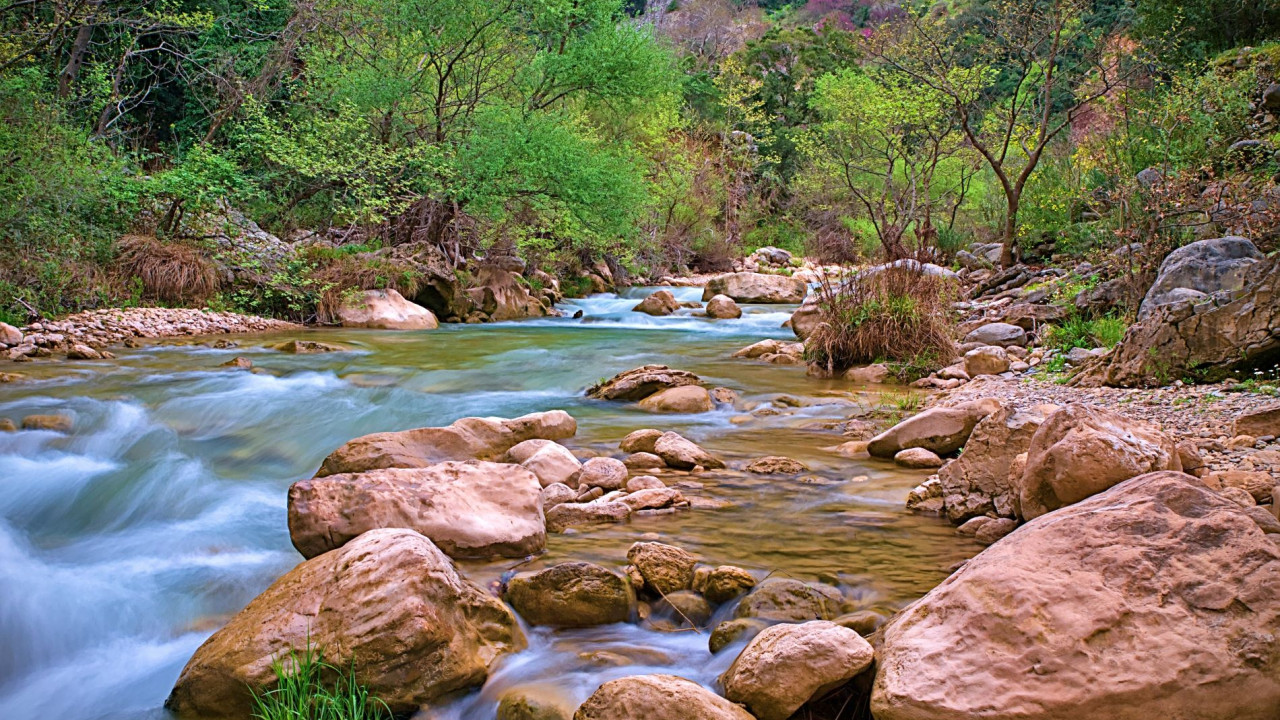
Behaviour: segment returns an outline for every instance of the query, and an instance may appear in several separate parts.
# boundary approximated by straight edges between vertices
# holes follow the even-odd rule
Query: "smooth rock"
[[[760,582],[739,604],[735,612],[735,618],[757,618],[778,622],[801,622],[811,620],[830,620],[840,615],[843,598],[836,588],[826,585],[814,583],[805,583],[794,579],[773,577]]]
[[[665,316],[670,315],[680,308],[680,304],[671,292],[666,290],[658,290],[647,296],[638,304],[631,311],[644,313],[653,316]]]
[[[654,445],[654,452],[670,467],[682,470],[690,470],[698,466],[710,469],[718,469],[726,467],[723,462],[696,444],[673,432],[668,432],[660,436]]]
[[[356,297],[343,303],[335,313],[337,319],[343,327],[395,330],[419,330],[436,329],[439,325],[437,318],[430,310],[407,300],[397,291],[393,289],[384,290],[366,290]]]
[[[518,460],[521,466],[533,473],[544,488],[557,483],[576,488],[584,467],[566,447],[549,441],[530,440],[520,444],[516,448],[534,442],[544,443],[522,460]]]
[[[1011,363],[1009,356],[1003,348],[994,346],[984,346],[966,352],[964,356],[964,370],[972,379],[981,375],[998,375],[1009,370]]]
[[[586,392],[588,397],[606,400],[639,401],[662,390],[677,387],[700,384],[701,380],[697,375],[686,371],[672,369],[664,365],[648,365],[623,372],[593,387]]]
[[[1206,295],[1222,292],[1238,291],[1244,287],[1247,277],[1265,256],[1246,238],[1229,236],[1220,238],[1202,240],[1188,244],[1171,252],[1162,262],[1156,278],[1143,300],[1139,310],[1140,319],[1159,306],[1177,302],[1181,299],[1180,290],[1190,290]]]
[[[725,295],[716,295],[707,301],[706,310],[708,317],[719,319],[736,319],[742,317],[742,310],[733,299]]]
[[[704,302],[718,295],[724,295],[739,303],[766,304],[800,304],[808,293],[808,285],[801,280],[786,276],[744,272],[721,275],[710,279],[706,284],[702,298]]]
[[[951,454],[963,447],[978,422],[1001,407],[1000,401],[991,398],[985,398],[950,407],[941,406],[928,409],[896,425],[872,439],[868,444],[867,451],[874,457],[890,459],[903,449],[919,446],[942,456]]]
[[[666,487],[665,483],[657,477],[646,475],[632,477],[628,480],[625,487],[626,492],[633,493],[643,490],[652,489],[661,489]]]
[[[903,467],[915,469],[923,469],[938,468],[942,466],[944,462],[938,455],[927,449],[918,447],[905,449],[894,455],[894,463]]]
[[[663,431],[652,429],[641,429],[629,433],[622,441],[619,447],[622,451],[630,453],[644,452],[652,454],[657,440],[663,435]]]
[[[633,470],[647,470],[660,468],[664,468],[666,464],[661,458],[654,454],[646,452],[636,452],[626,457],[623,461],[627,468]]]
[[[71,432],[74,423],[70,416],[59,414],[35,414],[26,416],[22,419],[21,426],[22,430],[38,430],[65,433]]]
[[[677,547],[655,542],[639,542],[632,545],[627,554],[628,561],[636,567],[644,581],[645,587],[656,594],[663,595],[691,588],[694,568],[697,561],[693,555]]]
[[[1027,342],[1027,335],[1025,329],[1017,325],[1003,322],[996,322],[987,324],[977,328],[967,334],[963,342],[978,342],[985,346],[997,346],[1001,347],[1016,346],[1024,346]]]
[[[546,511],[546,528],[548,532],[560,532],[572,527],[585,527],[626,522],[631,513],[630,507],[620,502],[601,502],[573,503],[567,502],[554,506]]]
[[[634,675],[604,683],[578,708],[573,720],[755,720],[745,709],[692,682],[672,675]]]
[[[517,574],[508,581],[504,597],[522,618],[534,625],[558,627],[586,627],[629,621],[635,610],[635,596],[631,586],[625,577],[609,569],[588,562],[566,562],[538,571]]]
[[[665,389],[647,397],[639,402],[640,407],[649,412],[690,414],[707,412],[713,409],[713,405],[709,392],[700,386],[688,385]]]
[[[578,487],[597,487],[607,491],[621,489],[625,484],[628,477],[628,470],[623,462],[614,458],[604,457],[589,458],[582,465],[578,481]]]

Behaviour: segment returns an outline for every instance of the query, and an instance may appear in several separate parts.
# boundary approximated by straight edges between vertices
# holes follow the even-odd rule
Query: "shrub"
[[[218,272],[212,262],[200,248],[184,242],[162,242],[151,236],[129,235],[122,238],[119,244],[121,251],[118,261],[119,270],[127,277],[141,282],[144,296],[166,302],[203,302],[217,292],[219,284]]]
[[[390,710],[383,701],[370,695],[369,690],[357,681],[353,668],[343,671],[323,660],[322,652],[309,644],[302,652],[291,651],[287,658],[277,659],[272,666],[277,682],[274,688],[255,695],[253,717],[259,720],[378,720],[391,717]]]
[[[318,266],[313,275],[320,288],[316,309],[319,320],[327,322],[333,320],[337,310],[351,291],[392,289],[409,298],[413,298],[421,287],[422,277],[416,269],[387,258],[369,254],[353,254],[335,253],[326,248],[314,248],[305,255]]]
[[[819,288],[819,304],[822,321],[807,343],[809,358],[832,373],[860,363],[880,362],[901,363],[905,372],[913,374],[950,358],[956,352],[949,306],[954,294],[954,285],[950,280],[924,274],[910,267],[895,267],[872,273],[865,272],[851,280],[836,286],[825,284]]]
[[[1120,342],[1128,326],[1124,319],[1113,316],[1107,316],[1094,319],[1087,319],[1079,315],[1073,315],[1059,325],[1052,326],[1048,329],[1047,344],[1065,352],[1075,348],[1091,349],[1097,347],[1112,347]]]

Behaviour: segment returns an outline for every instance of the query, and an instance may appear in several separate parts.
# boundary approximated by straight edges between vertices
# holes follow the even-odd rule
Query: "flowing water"
[[[326,454],[347,440],[367,433],[445,424],[467,415],[510,417],[560,407],[579,419],[579,436],[565,443],[578,450],[606,453],[629,431],[647,426],[677,430],[736,465],[761,455],[782,454],[804,461],[813,471],[797,479],[760,478],[735,471],[667,479],[714,507],[549,538],[547,553],[523,569],[573,558],[622,566],[628,546],[644,535],[682,546],[707,561],[838,585],[853,606],[889,613],[934,587],[953,563],[977,551],[942,522],[905,514],[901,502],[925,473],[901,471],[886,463],[848,460],[826,449],[844,440],[832,425],[878,404],[881,390],[807,378],[803,369],[729,358],[733,350],[765,337],[790,338],[781,326],[790,308],[746,305],[743,319],[715,321],[687,314],[655,319],[629,310],[651,287],[565,303],[569,317],[482,326],[446,326],[431,332],[302,331],[283,336],[230,336],[240,347],[219,349],[184,340],[119,351],[118,361],[27,366],[35,380],[0,386],[0,418],[57,412],[74,417],[75,429],[67,435],[44,431],[0,432],[0,719],[165,718],[161,705],[187,658],[206,637],[300,559],[288,541],[285,498],[289,484],[312,473]],[[644,672],[669,672],[711,685],[734,653],[709,654],[706,635],[620,625],[572,631],[529,629],[530,649],[502,661],[485,688],[429,714],[436,719],[492,720],[499,694],[514,686],[547,682],[577,702],[606,679]],[[742,408],[687,416],[653,416],[627,404],[586,400],[581,391],[600,378],[655,361],[689,370],[741,394]],[[272,342],[303,336],[347,345],[348,352],[290,356],[265,347]],[[464,563],[463,572],[485,586],[518,562]],[[261,371],[250,373],[217,367],[234,356],[249,357]],[[698,300],[701,288],[673,288],[680,300]],[[779,415],[750,415],[752,405],[779,408]]]

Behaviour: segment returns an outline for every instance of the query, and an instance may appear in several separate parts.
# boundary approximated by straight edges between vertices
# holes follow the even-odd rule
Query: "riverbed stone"
[[[628,561],[638,570],[645,583],[646,588],[656,594],[663,595],[691,588],[694,569],[698,561],[693,555],[678,547],[656,542],[639,542],[632,545],[627,554]]]
[[[578,486],[582,488],[597,487],[607,491],[621,489],[625,484],[628,477],[628,471],[625,464],[616,458],[602,457],[589,458],[584,462],[578,480]]]
[[[1280,438],[1280,403],[1272,403],[1262,407],[1249,410],[1240,414],[1233,422],[1232,431],[1233,436],[1247,435],[1257,437],[1271,436]]]
[[[676,506],[688,502],[679,489],[667,487],[634,490],[616,501],[627,505],[633,512],[645,510],[656,510]]]
[[[575,711],[574,720],[755,720],[746,710],[691,681],[671,675],[635,675],[604,683]]]
[[[1086,498],[1132,477],[1159,470],[1182,470],[1175,445],[1167,435],[1150,425],[1095,407],[1072,403],[1049,416],[1034,434],[1027,452],[1026,466],[1019,483],[1019,516],[1028,520]]]
[[[709,469],[719,469],[725,467],[723,462],[696,444],[673,432],[667,432],[658,438],[654,445],[654,452],[670,467],[683,470],[690,470],[698,466]]]
[[[627,456],[623,461],[627,468],[631,470],[649,470],[663,468],[666,466],[665,462],[657,455],[647,452],[637,452]]]
[[[543,487],[558,483],[576,488],[583,470],[583,466],[570,450],[556,443],[548,441],[531,440],[519,445],[537,442],[544,443],[522,460],[518,461],[520,465],[534,474]]]
[[[10,347],[15,347],[23,345],[24,335],[18,328],[0,321],[0,345],[4,345]]]
[[[563,689],[549,683],[520,686],[506,691],[500,699],[496,713],[496,720],[571,720],[575,707],[575,702]]]
[[[1001,407],[1000,402],[992,397],[951,406],[940,406],[928,409],[892,427],[874,438],[868,443],[867,450],[873,457],[891,459],[902,450],[913,447],[922,447],[944,457],[962,448],[979,421]]]
[[[774,577],[763,581],[744,597],[735,611],[735,618],[757,618],[778,622],[801,622],[811,620],[830,620],[840,615],[843,598],[837,588],[818,583],[806,583],[795,579]]]
[[[758,582],[754,575],[742,568],[729,565],[721,565],[709,571],[699,585],[698,590],[711,602],[718,605],[731,601],[749,592]]]
[[[638,406],[649,412],[691,414],[707,412],[713,409],[713,404],[709,393],[704,387],[690,385],[662,390],[640,401]]]
[[[305,340],[291,340],[271,346],[272,348],[286,353],[297,354],[315,354],[347,351],[348,348],[337,344]]]
[[[513,419],[467,417],[444,427],[431,427],[366,435],[349,441],[329,455],[316,475],[323,476],[344,473],[356,473],[374,469],[426,467],[443,461],[488,460],[502,459],[511,448],[529,439],[560,440],[576,435],[576,421],[567,413],[561,410],[533,413]]]
[[[653,316],[665,316],[673,314],[680,308],[680,304],[669,290],[658,290],[645,297],[640,303],[633,307],[631,311],[644,313]]]
[[[640,475],[628,479],[625,488],[626,492],[633,493],[643,490],[665,488],[666,484],[660,479],[654,476],[646,475]]]
[[[1020,409],[1010,405],[1000,408],[977,423],[960,456],[944,465],[938,472],[947,519],[958,524],[978,516],[993,514],[1002,517],[1015,517],[1021,476],[1026,464],[1019,466],[1015,473],[1015,459],[1028,451],[1033,436],[1048,416],[1057,410],[1057,406],[1041,405]]]
[[[554,506],[546,511],[546,527],[548,532],[562,532],[568,528],[585,527],[626,522],[631,513],[631,508],[620,502],[601,502],[573,503],[567,502]]]
[[[994,346],[984,346],[966,352],[964,356],[964,371],[972,378],[984,375],[997,375],[1010,369],[1011,361],[1009,355],[1002,347]]]
[[[702,298],[704,302],[718,295],[724,295],[739,303],[770,304],[797,304],[802,302],[808,293],[808,285],[803,281],[789,276],[743,272],[725,274],[711,278],[706,284]]]
[[[305,561],[280,578],[201,645],[182,671],[165,705],[182,718],[248,718],[252,710],[252,695],[276,684],[272,664],[292,651],[323,647],[327,663],[353,670],[356,680],[397,714],[408,714],[439,698],[484,683],[492,663],[503,654],[522,649],[526,643],[508,606],[458,575],[450,559],[424,536],[410,530],[380,529],[366,533],[341,548]]]
[[[541,496],[542,487],[534,473],[516,465],[471,461],[442,463],[426,468],[399,468],[321,477],[295,482],[288,493],[288,522],[293,545],[308,559],[334,549],[368,531],[379,528],[408,528],[425,536],[451,557],[523,557],[545,549],[546,536]]]
[[[706,312],[708,317],[719,319],[736,319],[742,317],[742,310],[734,300],[726,295],[718,294],[708,300],[706,306]]]
[[[746,466],[745,471],[757,474],[797,474],[809,471],[808,467],[799,461],[783,456],[765,456],[755,460]]]
[[[70,416],[62,414],[34,414],[25,416],[22,420],[21,426],[23,430],[38,430],[62,433],[69,433],[73,428],[74,422]]]
[[[655,429],[641,429],[629,433],[621,442],[619,446],[620,450],[630,453],[654,453],[656,441],[663,435],[663,431]]]
[[[871,710],[876,720],[974,720],[990,718],[1147,720],[1157,718],[1263,720],[1280,716],[1280,668],[1275,637],[1280,623],[1280,550],[1243,510],[1186,474],[1159,471],[1133,478],[1083,501],[1040,517],[978,555],[884,627]]]
[[[644,365],[621,373],[593,387],[586,392],[588,397],[606,400],[639,401],[662,390],[689,385],[699,385],[702,381],[696,374],[686,371],[673,369],[665,365]]]
[[[541,494],[544,512],[555,506],[563,503],[575,501],[578,495],[577,491],[567,485],[560,483],[554,483],[544,487]]]
[[[708,644],[711,653],[716,654],[726,647],[740,640],[747,641],[772,624],[764,620],[756,618],[733,618],[719,623],[711,633]]]
[[[721,678],[728,699],[741,703],[759,720],[786,720],[810,700],[819,699],[871,666],[874,655],[873,647],[856,632],[829,621],[818,620],[797,624],[780,624],[765,629],[751,641]]]
[[[709,602],[701,595],[691,590],[681,590],[660,597],[653,603],[651,619],[674,628],[704,628],[710,620],[712,615],[712,608]]]
[[[438,328],[439,324],[435,315],[428,309],[409,301],[394,289],[366,290],[344,301],[335,313],[336,318],[343,327],[394,330],[426,330]]]
[[[937,454],[924,448],[906,448],[895,454],[893,459],[896,464],[902,467],[914,469],[928,469],[941,467],[944,462]]]
[[[636,601],[633,589],[625,577],[604,567],[586,562],[565,562],[542,570],[517,574],[508,581],[504,597],[522,618],[534,625],[558,627],[587,627],[628,621],[634,613]]]

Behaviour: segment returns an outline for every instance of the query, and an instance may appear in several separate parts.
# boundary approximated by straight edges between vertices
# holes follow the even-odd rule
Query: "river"
[[[606,453],[629,431],[646,427],[677,430],[737,466],[762,455],[783,454],[807,463],[813,472],[789,481],[729,471],[680,479],[683,491],[723,505],[549,538],[547,553],[524,569],[576,558],[621,567],[629,545],[644,535],[683,547],[708,562],[836,584],[855,606],[889,614],[937,585],[951,565],[979,549],[940,520],[911,516],[901,508],[908,490],[927,475],[879,462],[848,460],[826,449],[844,440],[832,424],[881,404],[886,389],[807,378],[804,369],[729,358],[733,351],[761,338],[791,338],[781,326],[791,308],[746,305],[743,319],[653,318],[629,310],[651,287],[564,303],[568,317],[414,332],[311,330],[272,336],[225,336],[239,347],[216,349],[203,340],[171,340],[118,351],[118,361],[28,365],[33,381],[0,385],[0,418],[57,412],[74,417],[74,431],[0,433],[0,718],[77,720],[167,718],[161,706],[183,665],[200,643],[266,586],[301,560],[288,541],[285,492],[292,482],[310,475],[329,452],[350,438],[373,432],[442,425],[469,415],[510,417],[541,410],[564,408],[580,422],[570,448]],[[711,685],[734,653],[709,654],[706,635],[628,625],[569,631],[529,630],[531,648],[502,662],[486,687],[428,715],[434,720],[492,720],[498,694],[512,686],[547,681],[579,701],[606,679],[644,672],[669,672]],[[599,379],[645,363],[669,364],[741,393],[743,403],[777,407],[773,416],[726,410],[690,416],[654,416],[627,404],[587,400],[581,391]],[[347,345],[351,351],[316,355],[285,355],[266,346],[296,336]],[[463,573],[485,586],[517,562],[462,564]],[[232,371],[218,366],[236,356],[249,357],[261,372]],[[701,288],[671,288],[680,300],[698,300]]]

